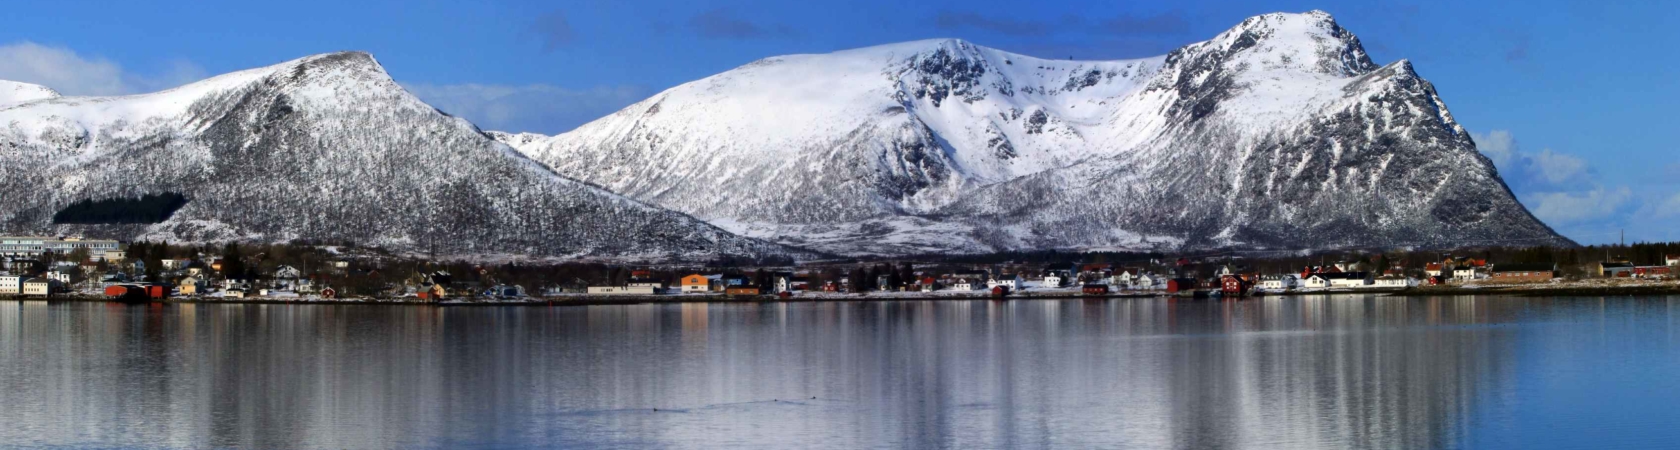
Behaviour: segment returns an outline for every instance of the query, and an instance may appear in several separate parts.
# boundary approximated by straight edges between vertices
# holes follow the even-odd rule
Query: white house
[[[971,291],[976,290],[976,284],[969,279],[963,278],[964,279],[959,279],[952,284],[952,290],[959,291]]]
[[[1346,288],[1357,287],[1364,287],[1372,284],[1372,280],[1367,272],[1345,272],[1336,274],[1328,274],[1329,283],[1333,287],[1342,287]]]
[[[1267,290],[1279,291],[1292,289],[1300,285],[1299,276],[1292,274],[1287,275],[1263,277],[1259,288]]]
[[[1665,255],[1665,264],[1669,266],[1680,266],[1680,255]]]
[[[1392,275],[1376,278],[1374,284],[1378,287],[1413,287],[1417,285],[1417,280],[1409,277]]]
[[[1139,274],[1133,281],[1132,286],[1138,289],[1156,289],[1164,287],[1166,279],[1158,275],[1148,274]]]
[[[55,271],[48,271],[44,276],[46,279],[56,281],[61,284],[68,285],[71,283],[71,274],[67,272]]]
[[[1312,274],[1303,281],[1302,286],[1307,288],[1320,289],[1330,287],[1330,282],[1327,276],[1329,274]]]
[[[1342,273],[1321,273],[1313,274],[1304,281],[1303,285],[1308,288],[1349,288],[1370,286],[1373,282],[1366,272],[1344,272]]]
[[[999,278],[993,278],[987,281],[987,288],[990,289],[1000,286],[1005,286],[1011,291],[1017,291],[1022,283],[1018,275],[1009,275]]]
[[[587,288],[587,293],[597,295],[651,295],[655,294],[655,287],[649,286],[591,286]]]
[[[18,276],[0,276],[0,294],[19,294],[21,293],[23,277]]]
[[[1110,278],[1110,284],[1118,286],[1127,285],[1132,285],[1137,278],[1142,275],[1140,270],[1129,268],[1125,268],[1115,272]]]
[[[1467,267],[1458,267],[1453,269],[1453,276],[1454,280],[1465,281],[1478,279],[1482,277],[1475,268],[1466,266]]]
[[[1058,288],[1062,287],[1065,280],[1061,274],[1053,272],[1050,272],[1043,276],[1041,282],[1041,286],[1047,288]]]

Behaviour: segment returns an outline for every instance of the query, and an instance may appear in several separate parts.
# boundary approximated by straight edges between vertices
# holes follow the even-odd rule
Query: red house
[[[1197,288],[1196,280],[1192,278],[1174,278],[1167,281],[1167,293],[1176,293],[1184,291],[1191,291]]]
[[[993,296],[1005,296],[1009,294],[1009,287],[1000,285],[993,287],[991,291]]]
[[[1249,282],[1241,277],[1233,275],[1226,275],[1221,279],[1222,287],[1222,293],[1226,295],[1244,295],[1250,286]]]
[[[1109,293],[1109,286],[1102,284],[1087,284],[1082,287],[1083,294],[1088,295],[1105,295]]]

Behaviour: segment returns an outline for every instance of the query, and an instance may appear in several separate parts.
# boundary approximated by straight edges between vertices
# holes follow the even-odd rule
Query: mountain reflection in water
[[[1342,297],[1273,297],[1235,302],[1143,300],[679,304],[571,307],[437,307],[0,302],[0,444],[27,446],[309,447],[313,448],[586,446],[824,448],[1250,448],[1659,447],[1680,441],[1673,427],[1680,360],[1674,298],[1618,299]]]

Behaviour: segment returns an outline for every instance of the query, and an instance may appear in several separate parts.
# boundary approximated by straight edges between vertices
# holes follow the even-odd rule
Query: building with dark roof
[[[1556,265],[1552,263],[1499,263],[1493,265],[1490,274],[1493,279],[1504,281],[1546,281],[1556,277]]]

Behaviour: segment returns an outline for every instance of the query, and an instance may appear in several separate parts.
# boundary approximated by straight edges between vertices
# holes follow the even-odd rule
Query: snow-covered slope
[[[0,232],[111,235],[124,238],[181,241],[226,241],[349,240],[405,250],[467,256],[499,255],[704,258],[718,254],[757,255],[786,253],[783,247],[735,235],[682,214],[647,205],[555,174],[462,120],[437,111],[400,88],[368,53],[348,52],[313,56],[273,66],[232,73],[158,93],[120,97],[41,97],[0,106],[0,186],[7,194],[0,203]],[[165,223],[149,225],[52,225],[53,214],[76,200],[128,197],[167,192],[183,193],[190,201]]]
[[[47,87],[38,85],[4,80],[0,80],[0,107],[37,100],[56,98],[60,96],[57,92]]]
[[[687,213],[743,234],[843,253],[971,252],[1038,248],[1316,248],[1403,245],[1443,247],[1488,242],[1567,243],[1517,203],[1433,90],[1405,60],[1379,67],[1368,58],[1356,37],[1323,12],[1255,16],[1214,38],[1155,58],[1102,62],[1046,60],[989,49],[958,40],[919,41],[824,54],[775,57],[679,86],[558,137],[495,134],[555,171],[644,201]]]

